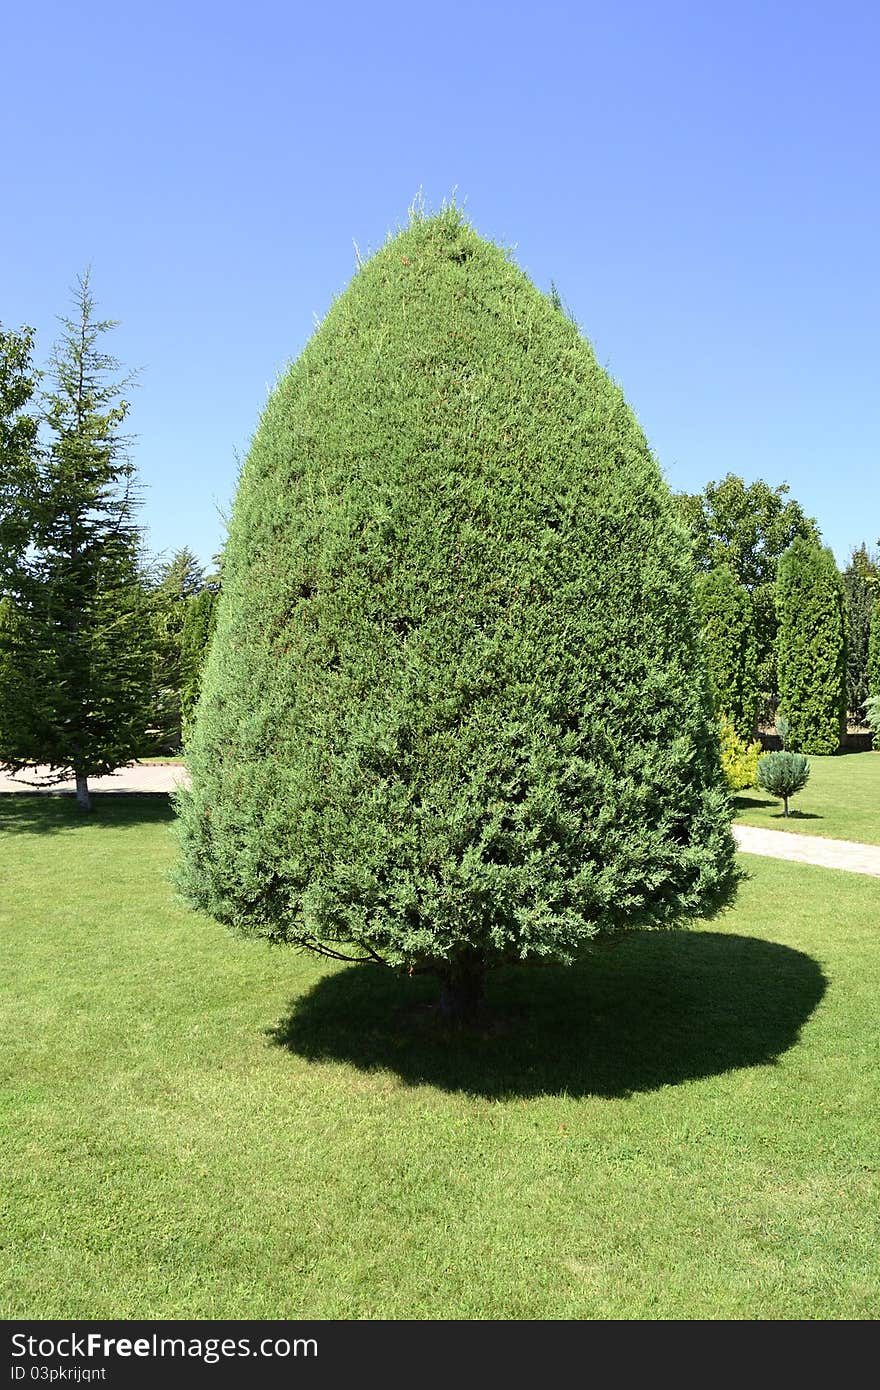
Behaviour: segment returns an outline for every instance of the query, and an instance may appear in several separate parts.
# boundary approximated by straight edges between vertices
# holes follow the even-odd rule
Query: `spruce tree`
[[[33,331],[27,328],[5,331],[0,324],[0,593],[14,591],[18,564],[26,553],[30,540],[29,521],[37,458],[38,412],[35,401],[39,375],[32,364]]]
[[[116,360],[103,351],[102,339],[115,324],[96,319],[87,275],[77,282],[74,317],[62,319],[63,331],[52,360],[53,387],[46,396],[45,423],[49,440],[38,456],[30,520],[30,545],[16,582],[22,682],[36,694],[31,709],[7,707],[0,716],[3,738],[0,759],[13,772],[38,763],[48,765],[47,784],[74,777],[80,808],[90,809],[88,777],[114,771],[142,750],[148,709],[150,653],[149,613],[140,554],[140,536],[135,522],[134,471],[121,430],[127,411]]]
[[[779,709],[791,726],[786,745],[793,750],[809,754],[832,754],[840,748],[846,729],[847,686],[846,681],[847,615],[843,583],[831,551],[799,538],[780,560],[777,587],[779,621],[777,656],[779,679]]]
[[[506,962],[571,961],[597,933],[674,925],[726,905],[737,882],[728,801],[698,633],[689,547],[667,488],[631,411],[574,326],[506,256],[451,210],[412,222],[360,270],[268,402],[245,464],[232,514],[216,625],[188,754],[193,786],[179,793],[180,887],[190,902],[237,930],[344,960],[371,961],[439,976],[443,1011],[464,1017],[477,1008],[488,969]]]
[[[715,569],[697,576],[697,598],[711,684],[718,713],[727,717],[739,738],[748,743],[754,738],[758,701],[756,651],[750,594],[737,580],[728,566],[723,564]]]

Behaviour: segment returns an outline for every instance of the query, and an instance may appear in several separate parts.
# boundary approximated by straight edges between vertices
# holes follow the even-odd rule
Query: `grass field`
[[[791,799],[789,819],[783,819],[782,803],[759,789],[749,789],[735,797],[736,821],[745,824],[875,844],[880,844],[880,751],[833,756],[810,758],[811,774],[806,788]]]
[[[428,984],[319,962],[240,940],[175,904],[163,875],[174,851],[165,799],[99,797],[88,821],[65,798],[0,798],[0,929],[3,933],[4,1317],[635,1318],[874,1318],[880,1305],[877,1088],[880,881],[752,857],[737,907],[697,932],[631,937],[599,950],[581,968],[506,975],[493,981],[498,1022],[482,1037],[442,1035],[424,1008]]]

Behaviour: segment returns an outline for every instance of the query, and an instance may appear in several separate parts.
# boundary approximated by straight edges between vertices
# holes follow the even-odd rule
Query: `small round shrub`
[[[764,790],[783,800],[785,818],[789,815],[789,798],[804,788],[810,776],[810,761],[803,754],[784,751],[777,751],[765,755],[758,759],[757,772],[758,785]]]

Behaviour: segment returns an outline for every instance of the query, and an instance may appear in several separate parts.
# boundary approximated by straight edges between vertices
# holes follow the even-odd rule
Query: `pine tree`
[[[188,756],[193,785],[178,800],[183,857],[177,881],[189,900],[242,933],[283,941],[329,956],[437,974],[445,1013],[465,1017],[479,1005],[487,970],[504,962],[571,961],[597,933],[676,924],[728,903],[736,881],[728,802],[696,620],[691,557],[668,491],[632,413],[575,328],[500,250],[478,237],[455,209],[412,223],[363,267],[269,400],[244,468],[232,515],[217,619]]]
[[[727,717],[740,739],[748,743],[754,738],[758,701],[756,652],[750,595],[738,582],[726,564],[697,577],[697,597],[712,689],[718,713]]]
[[[831,551],[799,538],[780,560],[777,585],[779,618],[778,650],[777,655],[780,694],[779,709],[789,722],[790,730],[787,742],[792,750],[810,754],[832,754],[840,748],[846,729],[847,686],[846,679],[847,614],[843,583]]]
[[[75,317],[62,319],[63,331],[52,360],[53,388],[47,395],[45,417],[49,442],[38,458],[31,517],[30,548],[21,568],[18,601],[22,679],[37,694],[31,710],[4,710],[1,760],[13,772],[34,764],[49,765],[48,783],[75,777],[80,808],[90,809],[88,777],[114,771],[142,749],[148,707],[150,644],[148,608],[135,515],[134,472],[121,431],[128,407],[119,394],[127,383],[115,378],[120,365],[102,349],[102,338],[115,324],[97,320],[87,274],[77,282]]]

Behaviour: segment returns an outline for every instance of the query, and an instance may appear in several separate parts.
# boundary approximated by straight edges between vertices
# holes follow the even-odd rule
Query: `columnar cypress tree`
[[[452,208],[433,218],[417,218],[363,267],[269,400],[244,468],[232,515],[217,622],[188,754],[193,786],[178,797],[183,857],[177,881],[190,901],[240,932],[290,943],[333,957],[436,973],[447,1012],[467,1015],[480,999],[486,970],[503,962],[570,960],[599,932],[677,924],[728,903],[736,881],[728,805],[697,628],[690,552],[668,491],[636,420],[576,329],[499,249],[480,239]]]
[[[789,720],[788,748],[809,754],[829,754],[838,751],[845,733],[847,697],[846,674],[847,614],[843,583],[831,551],[799,538],[780,560],[778,579],[779,632],[777,653],[780,695],[779,710]]]
[[[702,634],[706,650],[710,680],[718,713],[726,716],[740,738],[748,742],[754,737],[758,703],[757,664],[751,599],[749,593],[737,580],[727,565],[697,576],[697,595]]]
[[[151,722],[157,747],[163,751],[176,753],[181,747],[184,720],[183,707],[183,634],[190,605],[202,591],[205,581],[204,568],[189,547],[184,547],[159,569],[158,580],[152,596],[154,646],[152,708]]]
[[[869,695],[873,697],[880,696],[880,599],[878,599],[873,608],[869,633],[867,665],[867,679]]]
[[[215,624],[218,592],[216,588],[205,588],[187,602],[181,637],[180,659],[181,679],[181,712],[184,734],[189,730],[200,692],[202,673]]]
[[[868,659],[872,613],[880,588],[880,571],[876,555],[872,554],[864,543],[853,551],[843,575],[848,621],[847,648],[847,697],[848,709],[857,722],[862,722],[865,713],[864,706],[869,694]]]

